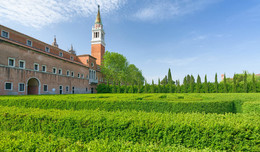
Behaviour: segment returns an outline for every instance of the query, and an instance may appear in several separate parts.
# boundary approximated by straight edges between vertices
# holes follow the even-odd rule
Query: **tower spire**
[[[96,19],[95,24],[99,24],[102,25],[102,23],[100,13],[100,5],[98,5],[98,11]]]
[[[54,35],[54,43],[53,41],[52,46],[58,47],[58,45],[56,39],[56,35]]]

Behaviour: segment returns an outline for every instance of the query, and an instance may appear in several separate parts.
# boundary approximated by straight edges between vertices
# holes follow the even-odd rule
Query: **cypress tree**
[[[204,90],[206,94],[207,92],[208,94],[208,88],[207,75],[205,75]]]
[[[247,93],[248,92],[247,87],[247,72],[245,70],[244,75],[244,92]]]
[[[191,93],[195,92],[194,91],[194,86],[195,80],[193,75],[191,75],[190,89]]]
[[[184,89],[184,93],[187,93],[187,77],[185,76],[183,83]]]
[[[161,93],[161,90],[160,79],[158,79],[158,93]]]
[[[218,85],[217,72],[215,75],[215,92],[218,93]]]
[[[168,74],[168,84],[171,83],[172,83],[172,77],[170,68],[169,67]]]
[[[169,93],[172,93],[172,82],[173,84],[172,78],[171,71],[169,67],[168,75],[168,79],[169,89]]]
[[[236,80],[237,78],[235,74],[234,73],[233,82],[233,93],[237,93],[237,84]]]
[[[253,73],[252,77],[253,89],[253,93],[256,93],[256,85],[255,74]]]
[[[181,81],[177,80],[176,79],[177,87],[176,93],[180,93],[181,91],[180,92],[181,88],[180,86],[180,82]]]
[[[197,79],[196,92],[199,93],[200,93],[201,79],[199,75],[198,74]]]
[[[227,93],[227,86],[226,79],[226,75],[224,73],[224,93]]]
[[[147,88],[148,90],[147,85],[147,81],[145,80],[144,93],[147,93],[148,92]]]
[[[151,93],[155,93],[154,86],[154,80],[152,80]]]

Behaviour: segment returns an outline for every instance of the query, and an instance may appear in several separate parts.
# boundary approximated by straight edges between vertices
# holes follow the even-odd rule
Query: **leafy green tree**
[[[217,72],[215,75],[215,85],[214,83],[215,87],[215,93],[218,93],[218,83]]]
[[[205,75],[204,88],[205,93],[208,93],[208,88],[207,75]]]
[[[196,92],[199,93],[200,93],[201,79],[199,75],[198,74],[197,79]]]

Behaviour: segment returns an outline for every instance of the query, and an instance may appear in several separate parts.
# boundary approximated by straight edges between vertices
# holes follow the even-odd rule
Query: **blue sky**
[[[260,73],[260,0],[64,0],[2,0],[0,7],[0,24],[11,28],[50,44],[52,43],[54,35],[56,35],[59,47],[64,50],[68,50],[72,43],[78,55],[83,54],[90,54],[91,29],[94,23],[97,12],[97,4],[101,4],[101,15],[106,35],[105,39],[106,43],[106,50],[123,54],[132,63],[142,70],[144,76],[150,83],[153,78],[156,82],[158,78],[163,78],[167,73],[169,68],[171,68],[174,81],[179,78],[181,82],[186,74],[193,74],[196,78],[199,73],[202,78],[206,73],[209,81],[214,81],[214,76],[217,72],[220,78],[221,74],[226,73],[227,77],[232,77],[234,73],[242,73],[244,69],[249,72]]]

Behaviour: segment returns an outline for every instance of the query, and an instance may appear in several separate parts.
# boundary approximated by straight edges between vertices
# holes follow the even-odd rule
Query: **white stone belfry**
[[[92,27],[92,37],[91,44],[102,44],[105,48],[105,33],[103,29],[103,26],[100,15],[100,7],[98,4],[98,13],[96,18],[95,25],[96,26]]]

